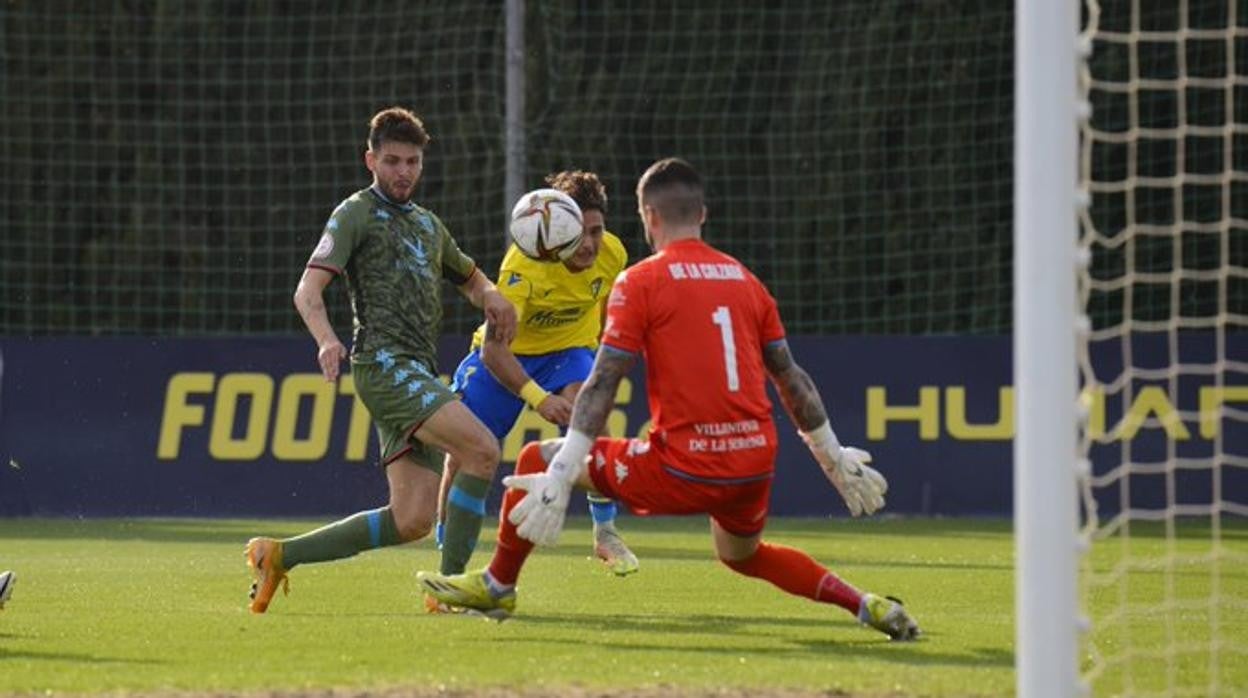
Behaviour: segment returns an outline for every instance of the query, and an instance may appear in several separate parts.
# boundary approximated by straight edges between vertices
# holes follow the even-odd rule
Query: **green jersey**
[[[436,368],[437,345],[442,313],[442,278],[458,286],[466,282],[475,269],[475,262],[461,251],[443,223],[430,211],[414,204],[396,205],[370,187],[348,197],[333,211],[307,266],[346,275],[354,319],[354,335],[351,353],[353,363],[389,362],[393,356],[417,358],[431,370]]]

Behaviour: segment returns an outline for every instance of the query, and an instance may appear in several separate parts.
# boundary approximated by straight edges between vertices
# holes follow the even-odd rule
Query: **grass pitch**
[[[858,587],[903,597],[926,633],[918,643],[892,643],[839,609],[788,596],[762,582],[741,577],[714,561],[706,520],[621,518],[620,527],[643,563],[640,574],[617,580],[590,558],[588,519],[572,518],[558,548],[536,552],[521,579],[517,617],[500,624],[476,618],[425,615],[413,578],[415,569],[436,569],[437,555],[427,543],[368,553],[336,563],[303,566],[292,571],[290,596],[276,598],[267,615],[253,617],[245,608],[249,576],[242,558],[243,543],[254,534],[285,536],[308,530],[322,521],[141,520],[135,521],[0,520],[0,569],[14,568],[20,576],[11,602],[0,614],[0,693],[149,694],[155,693],[289,695],[373,692],[412,695],[498,693],[514,690],[533,695],[708,695],[999,696],[1013,693],[1013,542],[1008,522],[969,520],[772,520],[767,539],[803,548]],[[1248,669],[1228,665],[1220,678],[1226,686],[1248,686]],[[473,563],[485,564],[492,550],[493,531],[487,530]],[[1243,573],[1225,578],[1242,585]]]

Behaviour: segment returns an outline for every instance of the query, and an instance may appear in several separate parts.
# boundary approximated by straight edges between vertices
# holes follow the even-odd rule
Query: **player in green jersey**
[[[296,537],[282,540],[260,537],[248,541],[245,553],[254,578],[250,611],[263,614],[279,586],[287,587],[287,574],[295,565],[346,558],[366,550],[418,540],[430,532],[436,517],[439,483],[445,454],[450,454],[459,465],[454,484],[467,492],[487,490],[499,462],[499,445],[492,434],[437,377],[436,348],[442,313],[442,278],[449,281],[483,312],[488,331],[505,343],[515,337],[516,315],[513,306],[461,250],[437,216],[411,201],[423,169],[423,155],[430,138],[418,116],[397,107],[378,112],[371,120],[365,162],[373,177],[372,185],[348,197],[334,210],[293,294],[295,305],[318,346],[318,362],[326,381],[336,381],[347,352],[330,325],[322,291],[336,276],[345,275],[354,314],[354,334],[350,359],[356,391],[376,424],[390,495],[388,506],[357,514]]]

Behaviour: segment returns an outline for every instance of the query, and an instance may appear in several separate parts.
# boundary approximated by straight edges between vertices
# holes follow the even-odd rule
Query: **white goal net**
[[[1241,665],[1248,659],[1244,628],[1248,626],[1248,307],[1248,5],[1239,0],[1085,0],[1079,86],[1091,109],[1081,122],[1080,179],[1088,198],[1080,216],[1080,242],[1086,261],[1078,280],[1084,318],[1079,351],[1082,426],[1080,445],[1087,467],[1081,479],[1083,553],[1079,584],[1085,627],[1080,656],[1082,677],[1095,695],[1243,696]]]

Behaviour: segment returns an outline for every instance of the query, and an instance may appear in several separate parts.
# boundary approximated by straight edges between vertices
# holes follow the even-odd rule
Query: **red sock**
[[[802,550],[761,541],[754,555],[744,560],[736,561],[722,561],[729,567],[742,574],[767,581],[789,593],[824,603],[833,603],[856,615],[861,599],[861,593],[814,560]]]
[[[527,494],[524,490],[510,489],[504,495],[498,531],[496,551],[488,569],[490,575],[497,583],[510,586],[515,584],[524,562],[534,547],[533,543],[520,537],[516,531],[516,526],[509,521],[508,516],[512,508]],[[543,472],[547,466],[541,455],[539,446],[536,442],[528,444],[521,449],[516,462],[515,474],[519,475]]]

